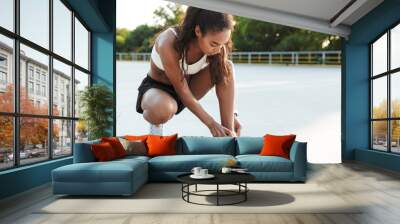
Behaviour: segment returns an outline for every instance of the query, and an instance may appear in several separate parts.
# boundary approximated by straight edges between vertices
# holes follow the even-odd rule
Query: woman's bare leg
[[[154,88],[150,88],[143,96],[141,105],[143,110],[143,117],[149,122],[156,125],[165,123],[172,118],[177,111],[177,104],[174,98],[173,98],[167,93],[162,90]],[[199,100],[206,95],[209,91],[214,86],[211,81],[211,76],[208,65],[207,67],[195,74],[190,77],[189,87],[194,97]]]
[[[212,82],[211,81],[211,76],[208,65],[207,67],[200,71],[196,74],[192,76],[189,85],[189,87],[194,97],[198,100],[199,100],[209,92],[209,91],[213,86]]]
[[[174,98],[172,97],[166,92],[160,89],[155,88],[151,88],[146,91],[142,97],[141,106],[143,110],[143,115],[144,119],[148,121],[149,123],[157,125],[162,124],[168,121],[177,111],[178,106]]]
[[[142,98],[141,106],[143,110],[143,116],[145,120],[152,124],[156,125],[165,123],[172,118],[177,111],[178,106],[176,101],[169,94],[162,90],[155,88],[151,88],[145,92]],[[193,75],[190,79],[189,87],[197,100],[201,99],[212,87],[211,81],[211,77],[207,66],[206,68]]]

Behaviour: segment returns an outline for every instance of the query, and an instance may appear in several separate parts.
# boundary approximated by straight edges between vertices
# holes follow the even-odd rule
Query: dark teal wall
[[[110,20],[110,18],[105,17],[103,13],[100,9],[102,5],[105,5],[115,3],[116,0],[65,0],[79,15],[90,28],[94,32],[110,32],[112,25],[113,24],[105,20]],[[112,14],[114,13],[109,13]]]
[[[61,166],[67,165],[72,163],[72,157],[62,159],[44,162],[14,169],[0,172],[0,199],[22,192],[38,186],[42,185],[51,181],[51,170]]]
[[[114,98],[113,117],[109,119],[113,119],[113,126],[108,129],[111,135],[115,136],[116,132],[116,78],[115,71],[116,73],[115,65],[116,67],[115,52],[115,44],[116,22],[116,1],[107,1],[103,0],[98,2],[98,6],[99,10],[104,17],[105,22],[109,28],[109,32],[93,32],[91,40],[92,42],[92,70],[93,74],[92,79],[92,83],[99,83],[107,85],[113,93]]]
[[[111,89],[113,93],[115,93],[114,88],[115,81],[114,80],[114,53],[113,55],[114,47],[113,42],[115,35],[108,33],[93,33],[91,40],[92,40],[92,64],[93,62],[92,71],[93,74],[92,79],[92,83],[99,83],[104,84]],[[114,134],[114,128],[110,126],[110,134]],[[115,113],[115,105],[114,107],[114,115]],[[112,119],[114,120],[114,116]],[[115,96],[114,99],[115,102]]]
[[[115,44],[116,16],[116,0],[65,0],[79,15],[90,29],[92,33],[91,44],[92,42],[92,50],[91,52],[92,60],[91,68],[93,75],[91,79],[93,83],[105,83],[115,94]],[[51,171],[56,168],[62,166],[72,163],[72,157],[40,163],[0,172],[0,199],[19,193],[44,184],[51,181]],[[114,111],[113,119],[114,126],[109,129],[115,136],[115,106]]]
[[[344,60],[345,65],[344,72],[342,75],[344,82],[342,88],[346,90],[346,92],[342,94],[345,95],[345,101],[342,101],[342,104],[346,104],[342,108],[345,113],[342,117],[344,121],[345,136],[342,154],[342,160],[350,160],[354,159],[354,154],[353,149],[357,147],[368,147],[369,109],[369,99],[368,68],[368,49],[367,45],[363,45],[346,43],[342,52],[345,55]]]
[[[342,76],[342,160],[358,160],[376,165],[378,164],[390,169],[396,168],[389,162],[385,164],[386,156],[378,156],[377,152],[369,150],[370,133],[369,110],[370,105],[369,86],[369,44],[381,34],[394,24],[400,22],[400,0],[386,0],[357,22],[351,28],[351,34],[349,38],[343,45],[342,51],[343,55]],[[360,153],[355,153],[355,149],[363,150],[367,150]],[[384,160],[378,163],[372,162],[375,160]]]
[[[400,172],[400,155],[398,155],[391,153],[377,151],[373,151],[365,149],[356,149],[355,152],[355,160],[358,161],[371,165]]]

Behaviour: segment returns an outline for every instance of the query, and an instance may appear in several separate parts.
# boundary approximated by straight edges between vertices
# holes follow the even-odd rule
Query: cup
[[[194,167],[194,169],[193,167],[191,171],[194,175],[198,175],[196,176],[201,175],[200,172],[202,169],[202,167]]]
[[[231,168],[227,167],[222,167],[222,168],[221,172],[224,173],[229,173],[233,170]]]
[[[207,176],[208,174],[208,169],[201,169],[200,172],[200,176]]]

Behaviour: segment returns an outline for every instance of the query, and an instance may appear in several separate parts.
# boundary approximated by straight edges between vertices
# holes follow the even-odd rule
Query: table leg
[[[217,206],[219,206],[219,184],[217,184]]]
[[[190,188],[190,184],[188,184],[187,187],[187,192],[188,190],[187,197],[187,201],[189,202]]]
[[[248,193],[247,185],[247,181],[245,184],[245,201],[247,201],[247,191]]]

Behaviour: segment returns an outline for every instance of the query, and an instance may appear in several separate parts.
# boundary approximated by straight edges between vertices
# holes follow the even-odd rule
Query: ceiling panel
[[[350,2],[352,0],[296,0],[298,1],[290,0],[253,0],[249,1],[243,0],[226,0],[226,2],[232,2],[266,8],[273,9],[290,13],[305,16],[321,19],[329,21],[332,17]]]
[[[346,38],[350,35],[351,29],[351,25],[353,24],[382,2],[384,0],[250,0],[168,0],[170,1],[190,6],[198,7],[250,18],[288,26],[341,36]],[[339,17],[334,16],[340,13]],[[333,23],[334,18],[338,19]]]

